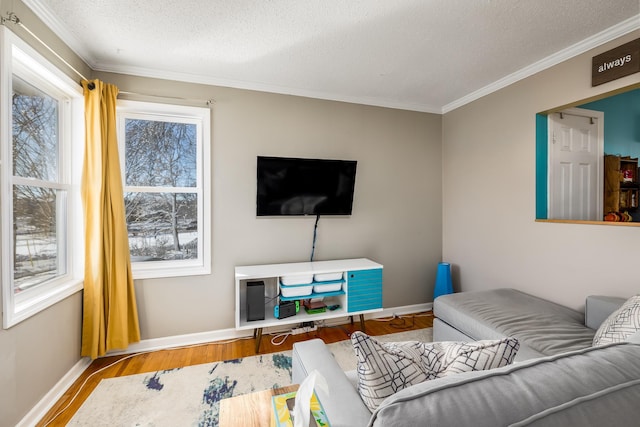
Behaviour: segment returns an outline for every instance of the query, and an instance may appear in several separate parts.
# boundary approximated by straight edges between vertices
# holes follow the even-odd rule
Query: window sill
[[[536,219],[535,222],[556,223],[583,224],[596,225],[617,226],[636,227],[640,227],[640,222],[624,222],[602,221],[597,221],[575,220],[571,220],[549,219]]]
[[[175,266],[157,266],[151,267],[151,266],[144,268],[142,266],[133,264],[132,266],[133,276],[134,280],[145,279],[163,278],[189,276],[204,275],[212,274],[210,265],[203,265],[199,263],[189,265]]]

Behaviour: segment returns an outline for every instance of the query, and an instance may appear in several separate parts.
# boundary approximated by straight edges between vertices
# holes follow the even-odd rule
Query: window
[[[123,172],[125,207],[133,274],[135,279],[146,278],[194,275],[211,273],[210,217],[210,156],[209,152],[210,130],[210,110],[206,108],[181,106],[129,101],[118,101],[118,138],[120,145]]]
[[[78,256],[82,256],[82,229],[79,181],[81,175],[83,106],[81,87],[58,70],[8,30],[2,26],[1,112],[0,116],[2,133],[2,158],[1,191],[3,326],[8,328],[68,296],[82,288],[82,261],[78,262]]]

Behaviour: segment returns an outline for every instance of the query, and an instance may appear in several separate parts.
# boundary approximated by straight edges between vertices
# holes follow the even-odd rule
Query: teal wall
[[[604,112],[604,148],[605,154],[609,154],[636,157],[640,157],[640,89],[631,91],[579,106],[581,108],[589,109]]]
[[[640,157],[640,88],[579,106],[577,107],[604,112],[604,148],[605,154],[610,154],[634,157]],[[548,190],[548,126],[547,115],[537,113],[536,118],[536,219],[547,219]]]
[[[547,115],[537,114],[536,117],[536,219],[547,219],[548,175],[548,124]]]

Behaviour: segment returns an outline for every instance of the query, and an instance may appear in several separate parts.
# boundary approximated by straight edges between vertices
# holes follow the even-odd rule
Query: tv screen
[[[334,160],[270,157],[257,156],[257,216],[307,215],[351,215],[354,191],[356,168],[357,162],[350,160]]]

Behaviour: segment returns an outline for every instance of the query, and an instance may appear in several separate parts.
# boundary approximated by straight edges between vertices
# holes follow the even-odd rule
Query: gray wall
[[[535,113],[640,81],[639,74],[594,89],[590,88],[590,60],[593,55],[638,37],[637,33],[580,56],[442,116],[436,115],[103,73],[93,74],[125,91],[146,94],[217,100],[212,110],[213,273],[208,276],[135,281],[143,339],[233,328],[234,293],[233,270],[235,265],[308,260],[311,245],[314,218],[255,218],[255,156],[274,155],[356,159],[358,166],[354,212],[350,218],[324,218],[320,221],[316,255],[317,260],[352,257],[369,257],[385,265],[384,307],[430,302],[436,265],[442,258],[454,264],[456,286],[466,290],[511,286],[579,308],[588,294],[595,293],[627,296],[638,291],[634,269],[639,253],[640,228],[535,223]],[[80,349],[81,293],[77,294],[8,330],[0,330],[0,427],[15,425],[78,361]],[[14,10],[30,28],[87,75],[90,71],[17,0],[0,0],[0,12]]]
[[[0,329],[0,427],[13,426],[23,418],[25,414],[45,396],[65,374],[69,372],[79,360],[80,346],[82,300],[81,293],[77,293],[61,302],[7,330]],[[13,11],[29,29],[42,38],[77,69],[87,77],[91,70],[77,57],[18,0],[0,0],[0,12],[4,17],[8,11]],[[36,42],[21,28],[9,23],[7,27],[21,37],[75,80],[79,80],[78,76],[69,70],[57,59]]]
[[[431,301],[436,265],[441,259],[442,226],[441,219],[441,116],[437,115],[271,94],[102,73],[93,74],[37,21],[19,1],[2,1],[0,11],[13,10],[29,28],[49,43],[87,76],[118,85],[122,91],[165,96],[216,100],[212,110],[212,211],[213,231],[212,275],[136,281],[142,338],[146,339],[234,328],[234,265],[305,261],[310,257],[314,218],[255,218],[255,163],[257,155],[268,155],[356,159],[358,164],[353,215],[347,218],[320,218],[315,260],[368,257],[384,265],[384,307],[393,307]],[[79,293],[8,330],[0,330],[0,427],[13,426],[22,419],[80,359],[82,299]]]
[[[484,97],[444,115],[443,122],[443,257],[453,264],[454,285],[464,290],[512,287],[580,309],[589,294],[629,296],[640,292],[640,282],[636,267],[640,254],[640,228],[605,225],[582,225],[535,222],[535,114],[639,82],[639,73],[593,88],[591,84],[591,58],[596,55],[640,36],[640,32],[635,32]]]
[[[322,217],[319,223],[315,260],[368,257],[384,265],[384,307],[394,307],[431,301],[436,266],[441,258],[441,115],[436,115],[249,91],[164,81],[113,74],[96,73],[102,80],[116,84],[122,91],[200,99],[216,99],[212,110],[213,262],[211,275],[136,281],[142,337],[146,339],[230,328],[234,328],[234,266],[241,265],[307,261],[310,257],[315,217],[273,218],[257,218],[255,214],[256,182],[256,156],[261,155],[346,159],[358,160],[353,213],[351,217]]]

